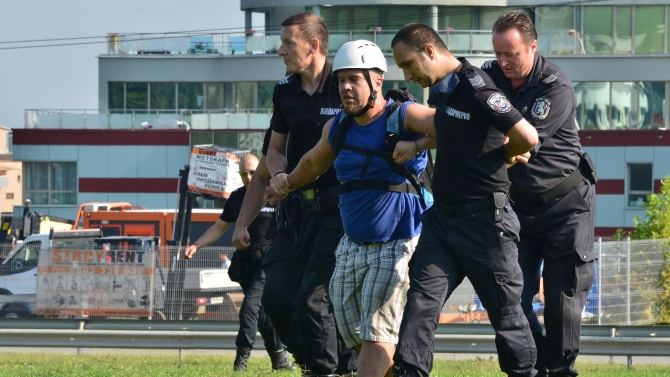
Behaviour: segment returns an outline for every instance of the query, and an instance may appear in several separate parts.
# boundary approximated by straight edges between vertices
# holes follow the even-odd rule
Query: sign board
[[[239,164],[240,158],[247,152],[211,145],[213,146],[194,146],[192,151],[189,168],[190,168],[187,185],[190,191],[206,194],[216,197],[228,198],[231,192],[242,186],[241,178],[239,175]]]
[[[152,317],[154,308],[154,279],[156,268],[156,252],[148,250],[58,249],[41,249],[37,271],[36,314],[48,316],[93,316],[116,317]]]

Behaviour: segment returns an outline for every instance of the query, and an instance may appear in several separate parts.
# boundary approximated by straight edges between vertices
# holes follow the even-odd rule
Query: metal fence
[[[35,310],[37,285],[34,272],[19,270],[16,266],[29,266],[34,255],[20,253],[10,256],[0,266],[0,317],[31,317],[38,313],[38,317],[87,319],[96,318],[171,320],[194,320],[237,321],[243,294],[238,284],[231,281],[222,265],[225,259],[232,259],[233,248],[206,247],[196,253],[193,259],[184,260],[183,249],[173,247],[158,247],[156,254],[155,270],[146,273],[146,277],[153,279],[153,300],[142,302],[151,306],[152,311],[144,315],[131,315],[128,298],[141,297],[136,291],[137,270],[131,269],[128,261],[117,262],[99,261],[99,265],[73,260],[70,270],[56,270],[52,274],[49,294],[59,297],[61,310],[52,312]],[[583,323],[603,325],[647,325],[657,323],[661,271],[666,262],[664,256],[669,249],[667,240],[626,241],[596,242],[599,257],[595,265],[595,281],[582,317]],[[488,316],[467,278],[454,292],[444,307],[440,319],[440,323],[488,323]],[[102,304],[123,306],[126,311],[116,315],[100,315],[100,311],[76,311],[77,304],[85,301],[92,305]],[[32,278],[32,286],[17,293],[11,280],[22,274]],[[536,297],[533,306],[542,321],[544,308],[540,298]],[[0,251],[2,258],[7,258],[7,252]],[[120,269],[105,270],[109,266]],[[101,296],[110,297],[106,302]],[[87,286],[86,281],[94,282]],[[135,304],[143,301],[136,299]],[[88,273],[93,279],[87,279]]]

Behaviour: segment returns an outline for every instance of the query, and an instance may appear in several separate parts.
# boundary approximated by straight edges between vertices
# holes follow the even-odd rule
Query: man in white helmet
[[[402,103],[384,99],[381,94],[384,73],[387,69],[386,60],[381,50],[372,42],[360,40],[346,43],[338,51],[333,62],[333,73],[337,78],[343,111],[325,124],[321,138],[314,147],[304,155],[291,174],[276,174],[266,192],[272,203],[282,199],[290,192],[315,180],[333,164],[341,185],[332,190],[340,197],[339,205],[345,232],[336,250],[336,267],[330,282],[329,291],[339,331],[348,347],[359,349],[357,372],[358,377],[384,376],[391,366],[409,285],[408,266],[421,229],[420,216],[425,208],[416,189],[397,169],[403,168],[418,176],[424,171],[428,155],[422,150],[435,142],[431,135],[435,134],[433,123],[434,109],[411,102]],[[416,150],[413,158],[402,165],[395,164],[391,158],[392,151],[386,139],[388,119],[399,122],[399,139],[414,142]]]

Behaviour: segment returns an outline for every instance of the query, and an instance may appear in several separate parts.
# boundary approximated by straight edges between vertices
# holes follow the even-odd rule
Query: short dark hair
[[[525,43],[531,43],[535,40],[537,40],[537,32],[533,22],[527,13],[522,11],[510,11],[502,14],[495,22],[492,28],[492,33],[503,33],[511,29],[514,29],[518,31]]]
[[[299,26],[299,30],[302,38],[308,41],[315,38],[319,41],[320,47],[319,51],[324,55],[327,55],[328,49],[328,29],[322,18],[316,15],[309,13],[299,13],[286,18],[281,24],[282,27],[292,26],[296,25]]]
[[[426,25],[417,23],[411,23],[402,27],[396,34],[392,40],[391,45],[392,48],[399,42],[415,47],[418,49],[424,48],[428,44],[434,45],[436,49],[443,52],[448,52],[448,49],[444,42],[434,29]]]

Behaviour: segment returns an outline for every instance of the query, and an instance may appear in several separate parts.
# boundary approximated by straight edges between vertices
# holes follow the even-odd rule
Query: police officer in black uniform
[[[324,376],[347,373],[356,369],[357,354],[346,346],[337,333],[332,306],[328,294],[328,287],[335,265],[334,252],[344,232],[336,197],[328,189],[339,184],[332,167],[316,181],[289,196],[278,209],[280,232],[264,261],[266,284],[262,302],[282,340],[299,363],[305,366],[311,375]],[[268,172],[272,175],[293,170],[302,156],[319,141],[324,124],[341,110],[337,79],[331,74],[332,66],[327,60],[327,29],[321,18],[313,14],[301,13],[288,18],[282,23],[281,36],[282,45],[277,53],[284,58],[289,75],[276,84],[273,97],[272,135],[267,155]],[[240,242],[242,235],[235,233],[233,242]],[[310,29],[314,35],[307,34]]]
[[[273,207],[266,206],[251,224],[249,230],[252,242],[246,250],[236,250],[233,256],[231,264],[228,268],[228,274],[232,280],[239,283],[244,292],[244,298],[239,313],[240,326],[236,340],[237,351],[233,367],[234,371],[246,371],[249,356],[255,342],[257,330],[261,333],[274,370],[293,370],[284,346],[278,337],[269,319],[265,314],[261,304],[261,298],[265,281],[265,276],[261,267],[261,263],[268,247],[271,245],[276,233],[276,224]],[[259,163],[258,157],[252,154],[248,154],[241,159],[239,173],[242,179],[243,186],[232,192],[226,201],[219,219],[207,231],[185,250],[185,257],[190,258],[201,248],[211,244],[221,237],[230,226],[234,224],[241,209],[248,185]]]
[[[538,370],[540,375],[565,376],[577,376],[574,364],[580,348],[580,318],[593,281],[595,253],[593,249],[595,187],[596,176],[589,158],[582,150],[577,132],[575,94],[571,81],[559,67],[537,53],[537,33],[529,16],[522,12],[511,12],[502,15],[493,26],[493,45],[497,60],[486,62],[482,67],[508,97],[514,106],[537,130],[540,142],[531,152],[531,156],[527,163],[513,165],[508,172],[513,185],[510,191],[513,207],[521,223],[521,240],[518,245],[520,265],[524,274],[523,308],[531,326],[538,351]],[[532,299],[538,293],[541,273],[543,277],[545,305],[544,316],[546,336],[542,335],[542,328],[532,308]]]
[[[433,181],[434,205],[422,215],[423,229],[410,266],[410,285],[393,367],[395,376],[428,376],[432,368],[434,334],[442,307],[456,287],[467,277],[471,282],[487,311],[496,335],[496,342],[501,370],[511,376],[535,376],[536,352],[531,332],[520,305],[523,277],[517,261],[518,221],[506,198],[510,183],[507,176],[506,163],[512,163],[516,156],[528,152],[537,142],[537,132],[512,106],[487,75],[464,59],[453,57],[435,30],[420,24],[409,24],[400,29],[392,41],[393,54],[398,67],[402,69],[406,80],[416,82],[424,87],[431,86],[428,103],[436,108],[435,121],[437,151]]]

